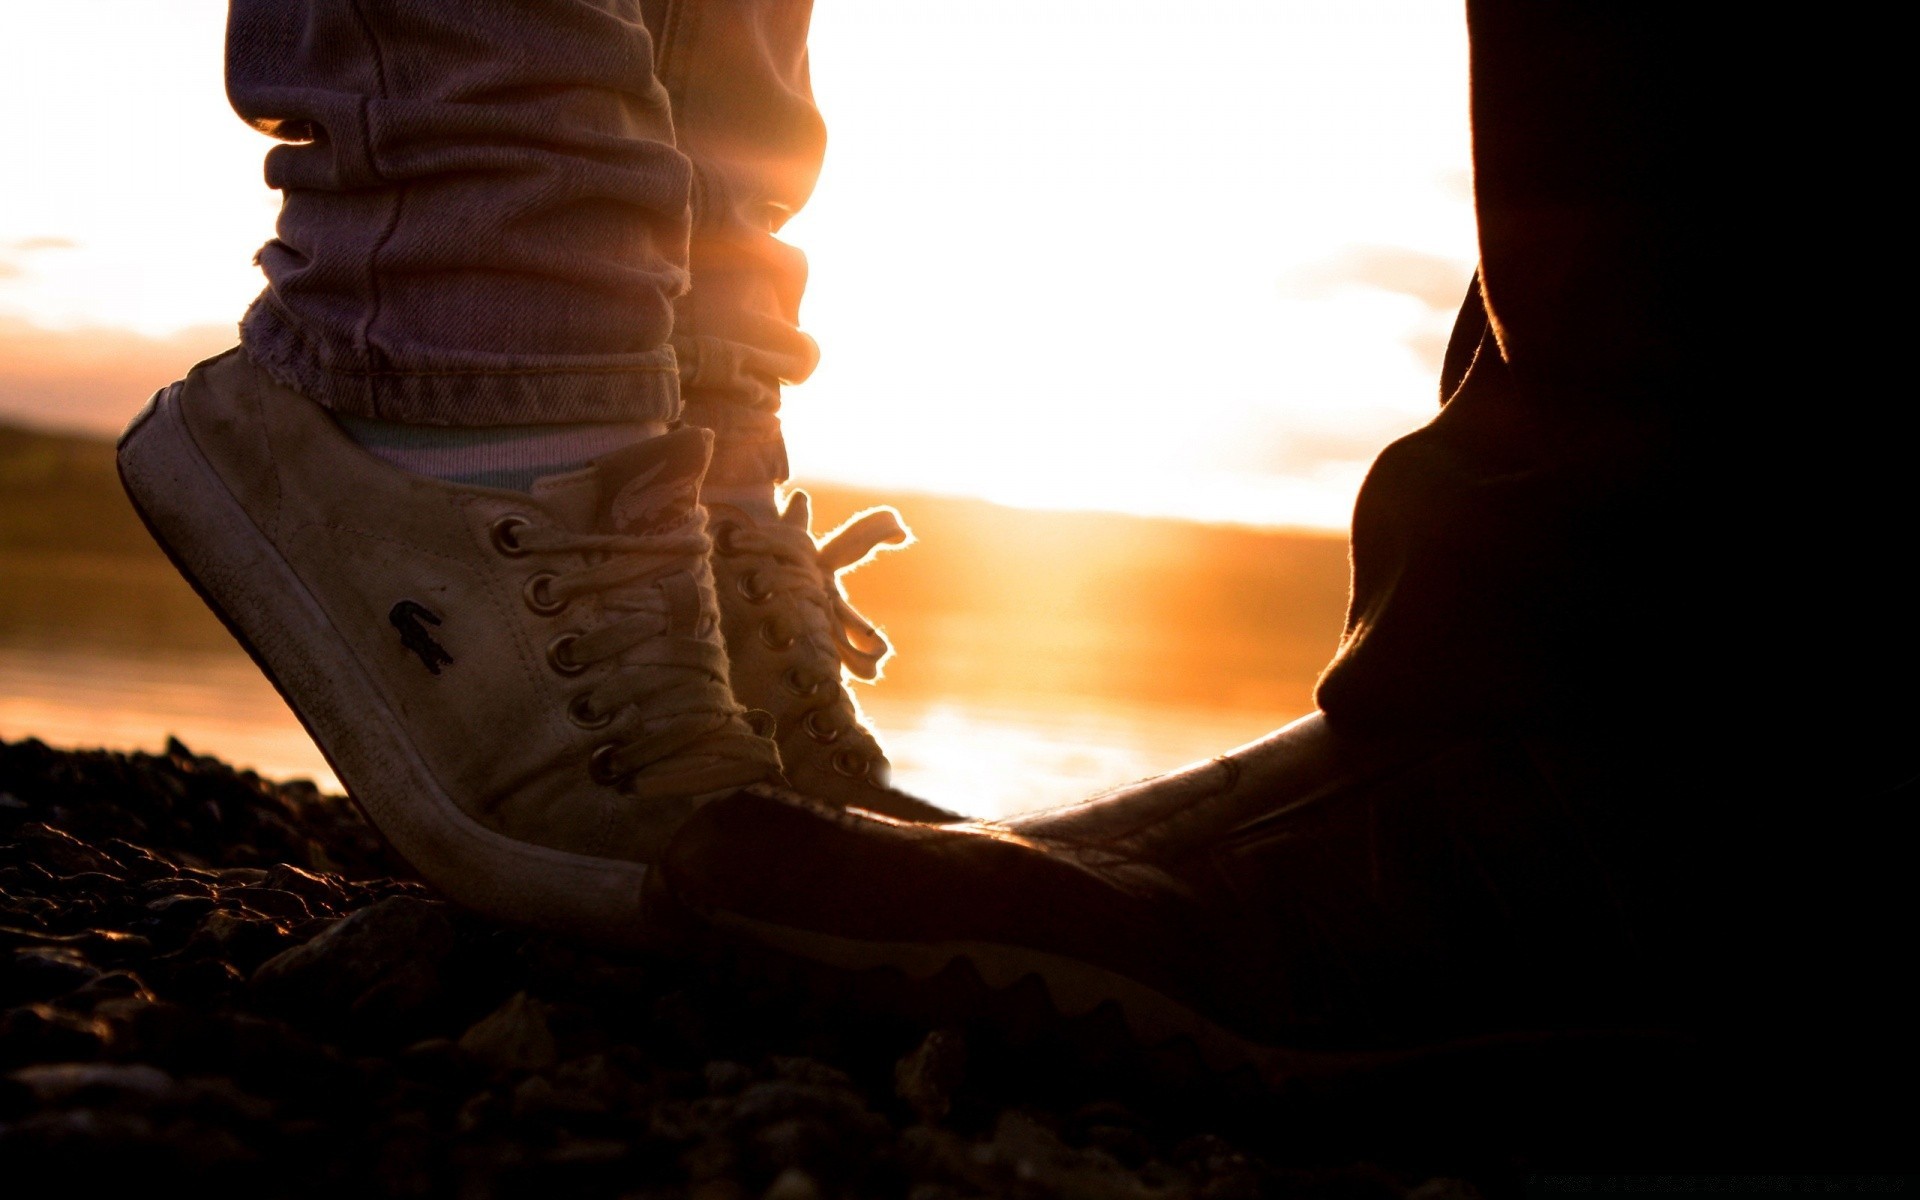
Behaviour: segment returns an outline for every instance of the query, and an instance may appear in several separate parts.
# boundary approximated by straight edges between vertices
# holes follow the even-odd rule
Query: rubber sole
[[[510,839],[473,820],[446,793],[321,605],[236,499],[195,442],[181,409],[182,383],[157,391],[120,438],[117,457],[120,479],[133,508],[161,549],[287,702],[368,821],[423,878],[462,905],[498,919],[538,927],[612,949],[651,944],[642,915],[645,864],[568,853]]]

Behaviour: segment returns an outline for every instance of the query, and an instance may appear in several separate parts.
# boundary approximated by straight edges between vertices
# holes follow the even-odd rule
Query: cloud
[[[1309,478],[1345,466],[1363,466],[1377,456],[1381,448],[1419,423],[1419,419],[1399,411],[1376,409],[1349,414],[1341,423],[1308,423],[1276,416],[1247,422],[1244,436],[1215,452],[1217,465],[1221,468],[1268,475]]]
[[[1401,247],[1382,245],[1354,245],[1319,263],[1305,267],[1287,279],[1283,287],[1304,298],[1319,298],[1349,287],[1369,288],[1416,299],[1427,311],[1426,317],[1400,339],[1431,372],[1439,373],[1453,323],[1474,273],[1472,263]]]
[[[1321,296],[1345,286],[1369,287],[1413,297],[1433,311],[1451,317],[1460,306],[1473,271],[1472,264],[1442,256],[1394,246],[1358,245],[1348,247],[1332,258],[1303,269],[1289,280],[1290,289],[1307,296]]]
[[[33,252],[37,251],[74,249],[78,247],[78,243],[70,238],[55,236],[37,236],[14,241],[8,245],[7,249],[17,252]]]
[[[79,244],[70,238],[54,236],[35,236],[0,244],[0,279],[17,278],[25,274],[25,267],[17,260],[23,255],[42,251],[75,249]]]
[[[19,421],[45,428],[116,434],[156,389],[184,375],[195,362],[234,345],[238,338],[233,325],[198,326],[155,339],[124,328],[98,327],[64,330],[45,329],[20,318],[0,316],[0,420]]]

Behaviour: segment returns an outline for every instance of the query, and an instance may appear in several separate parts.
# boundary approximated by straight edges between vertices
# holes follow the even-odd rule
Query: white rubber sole
[[[119,474],[129,498],[156,541],[280,691],[362,811],[401,856],[450,899],[479,912],[612,948],[646,944],[641,911],[646,865],[554,850],[510,839],[476,822],[448,797],[340,633],[291,567],[241,507],[194,441],[180,408],[180,383],[158,391],[123,434],[118,447]]]

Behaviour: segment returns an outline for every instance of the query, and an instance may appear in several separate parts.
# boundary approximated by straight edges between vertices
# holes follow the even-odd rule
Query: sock
[[[402,470],[458,484],[526,491],[540,478],[581,468],[600,457],[665,432],[664,422],[583,423],[461,427],[406,424],[335,415],[344,432],[369,453]]]

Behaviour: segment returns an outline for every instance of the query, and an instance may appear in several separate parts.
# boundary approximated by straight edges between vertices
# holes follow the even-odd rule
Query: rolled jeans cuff
[[[557,356],[549,361],[521,352],[492,356],[464,350],[457,361],[440,362],[430,355],[375,367],[359,354],[332,352],[282,312],[268,291],[255,301],[241,322],[241,339],[247,354],[273,378],[324,407],[345,415],[410,424],[467,426],[675,420],[681,416],[678,370],[671,346],[631,354]]]

